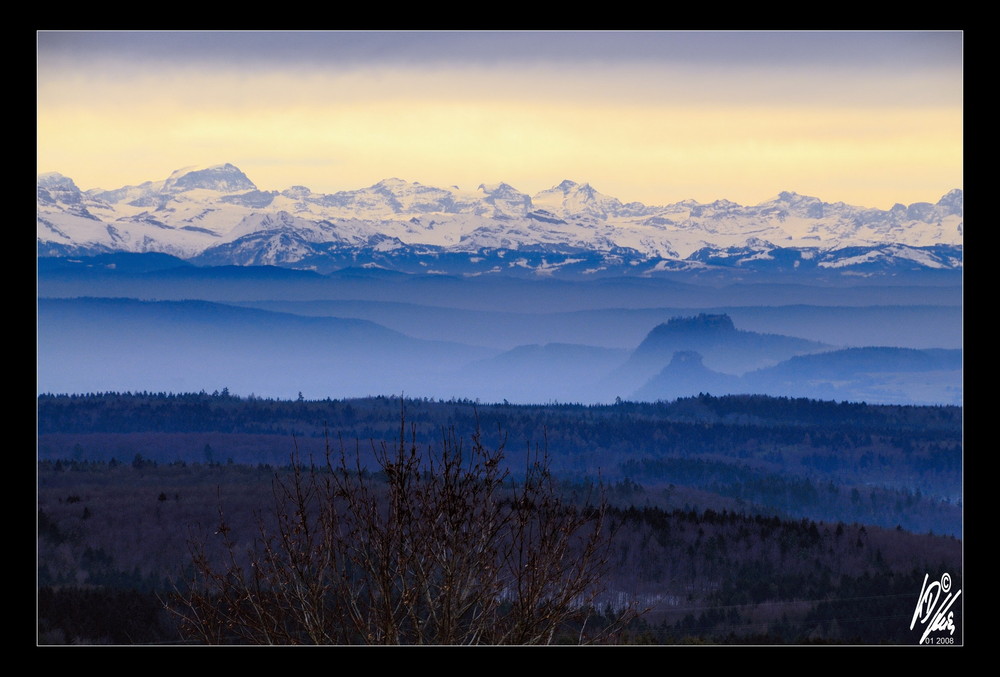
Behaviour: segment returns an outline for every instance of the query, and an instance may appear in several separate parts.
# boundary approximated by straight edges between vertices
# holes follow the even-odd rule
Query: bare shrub
[[[378,472],[363,468],[360,451],[333,450],[328,440],[322,463],[293,458],[291,476],[274,480],[274,515],[258,517],[258,536],[252,548],[240,548],[221,511],[218,535],[225,551],[226,564],[214,565],[203,540],[192,544],[195,581],[172,605],[189,637],[208,643],[305,644],[535,644],[607,641],[636,613],[631,607],[610,618],[596,614],[594,605],[609,558],[603,494],[579,506],[561,499],[544,452],[531,452],[523,478],[513,481],[504,465],[503,442],[494,450],[483,445],[478,427],[467,449],[453,432],[444,434],[439,452],[419,449],[413,430],[407,444],[402,420],[398,444],[373,446]]]

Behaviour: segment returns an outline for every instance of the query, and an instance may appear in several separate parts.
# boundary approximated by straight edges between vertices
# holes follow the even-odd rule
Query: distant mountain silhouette
[[[880,347],[846,349],[793,357],[774,366],[748,373],[741,377],[720,373],[707,368],[702,364],[701,355],[693,351],[677,351],[670,364],[634,392],[634,399],[647,401],[668,400],[705,393],[717,396],[745,393],[844,401],[865,401],[898,404],[926,404],[941,400],[945,394],[951,393],[951,404],[962,405],[962,351],[938,349],[923,350]]]
[[[746,375],[756,380],[794,378],[840,378],[865,373],[894,372],[919,372],[937,370],[953,370],[962,368],[962,350],[929,349],[923,350],[892,347],[857,347],[794,357],[777,365]]]
[[[656,327],[651,331],[647,338],[637,349],[637,353],[656,345],[664,340],[674,336],[699,336],[709,340],[719,340],[736,333],[737,331],[733,322],[727,314],[710,314],[702,313],[692,317],[674,317],[667,322]]]
[[[800,338],[738,330],[727,314],[701,314],[691,317],[675,317],[651,330],[625,363],[604,380],[608,388],[622,395],[634,392],[671,363],[676,352],[694,351],[703,357],[706,369],[730,374],[739,374],[773,364],[798,354],[813,352],[830,348],[826,344]]]
[[[419,340],[366,320],[329,317],[308,317],[201,301],[155,302],[104,298],[58,299],[38,299],[38,388],[43,392],[77,392],[115,390],[211,391],[225,386],[244,394],[269,388],[269,392],[293,397],[300,391],[318,397],[330,395],[399,393],[423,387],[433,394],[442,393],[436,380],[440,372],[492,354],[496,351],[449,342]]]
[[[942,402],[943,395],[950,393],[948,404],[963,404],[962,350],[929,349],[923,350],[888,347],[862,347],[798,356],[773,366],[746,374],[743,378],[746,392],[827,399],[907,404],[921,404]]]
[[[705,393],[719,395],[741,392],[742,381],[739,377],[710,370],[704,366],[702,355],[695,351],[676,351],[673,356],[670,363],[661,371],[635,392],[634,398],[641,400],[670,400]]]

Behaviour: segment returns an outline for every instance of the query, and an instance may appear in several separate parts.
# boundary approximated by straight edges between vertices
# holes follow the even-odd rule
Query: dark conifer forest
[[[885,406],[757,396],[697,396],[666,403],[619,402],[611,405],[521,405],[388,397],[318,401],[238,397],[225,390],[211,393],[100,393],[38,397],[38,618],[40,643],[170,644],[191,641],[172,602],[193,577],[192,543],[221,558],[220,530],[242,553],[251,548],[274,497],[274,481],[291,477],[293,458],[313,462],[330,449],[347,451],[378,482],[380,449],[396,444],[402,434],[419,447],[431,449],[478,435],[486,447],[503,450],[502,463],[513,488],[541,453],[564,501],[580,504],[598,488],[605,498],[604,527],[610,538],[601,594],[594,599],[596,628],[626,608],[638,612],[604,640],[622,643],[839,644],[918,643],[921,626],[910,626],[925,574],[935,581],[947,572],[956,591],[962,587],[962,408],[954,407]]]

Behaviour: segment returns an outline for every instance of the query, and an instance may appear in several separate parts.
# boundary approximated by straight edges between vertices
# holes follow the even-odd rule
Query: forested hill
[[[909,627],[923,577],[952,576],[956,589],[962,588],[963,490],[962,408],[957,407],[891,406],[754,396],[699,396],[663,403],[620,402],[612,405],[519,405],[381,397],[345,400],[289,401],[236,397],[225,391],[210,394],[120,393],[38,396],[39,558],[39,636],[49,641],[165,642],[177,634],[154,591],[170,591],[189,562],[186,539],[193,533],[244,539],[258,533],[257,515],[274,501],[274,479],[289,476],[290,457],[320,460],[327,444],[379,473],[373,451],[401,436],[437,453],[450,430],[466,445],[479,430],[485,447],[503,445],[513,480],[524,470],[529,448],[545,449],[560,492],[571,500],[592,495],[595,480],[602,481],[614,543],[607,585],[615,600],[634,599],[654,610],[628,641],[757,643],[823,641],[861,643],[912,643],[920,636]]]
[[[447,430],[468,441],[478,429],[486,446],[503,446],[512,473],[524,468],[529,450],[545,448],[553,471],[569,481],[602,477],[605,481],[643,487],[645,502],[671,508],[729,509],[816,519],[854,521],[926,532],[961,534],[962,414],[961,407],[892,406],[753,396],[699,396],[666,403],[621,402],[613,405],[519,405],[379,397],[346,400],[290,401],[235,397],[225,391],[211,394],[115,393],[76,395],[43,395],[38,398],[38,458],[48,461],[204,464],[220,463],[286,465],[294,451],[320,457],[326,447],[359,449],[368,464],[376,447],[398,440],[401,432],[421,446],[438,446]]]
[[[332,432],[363,439],[397,431],[401,413],[409,423],[433,428],[448,427],[478,420],[486,430],[500,423],[509,434],[522,427],[543,425],[551,430],[564,426],[617,427],[622,421],[707,426],[747,426],[767,428],[817,428],[823,431],[885,431],[947,434],[961,432],[962,408],[954,406],[898,406],[747,395],[716,397],[706,395],[654,403],[621,401],[612,405],[549,404],[541,405],[483,404],[465,399],[446,400],[382,397],[337,400],[297,401],[237,397],[225,390],[220,393],[104,393],[73,395],[42,395],[38,397],[38,433],[155,432],[209,432],[319,436]]]

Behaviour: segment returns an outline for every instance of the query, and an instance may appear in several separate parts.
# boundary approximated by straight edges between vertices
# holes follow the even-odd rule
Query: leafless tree
[[[440,451],[418,448],[413,429],[407,444],[403,418],[397,444],[373,446],[378,472],[364,469],[358,444],[350,454],[341,443],[335,452],[328,441],[324,461],[304,463],[294,456],[290,477],[274,479],[274,516],[259,515],[255,546],[241,549],[220,511],[219,537],[227,557],[224,565],[213,563],[204,540],[192,544],[195,580],[171,607],[183,617],[186,634],[206,643],[300,644],[534,644],[609,641],[637,613],[630,608],[595,622],[595,603],[608,562],[609,535],[605,528],[605,502],[602,493],[580,506],[562,499],[544,451],[530,452],[523,477],[514,481],[504,463],[503,442],[493,450],[483,444],[478,427],[467,448],[453,431],[442,435]]]

